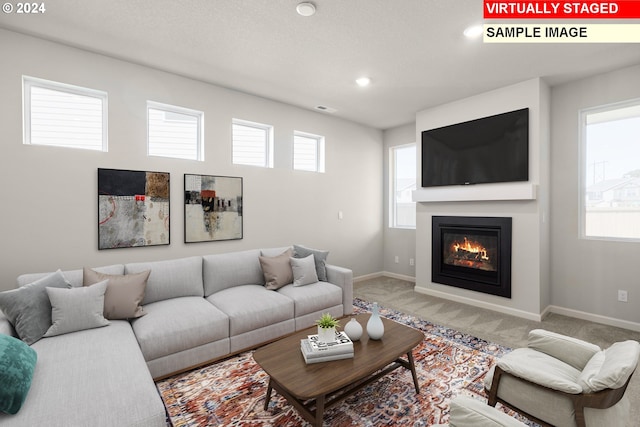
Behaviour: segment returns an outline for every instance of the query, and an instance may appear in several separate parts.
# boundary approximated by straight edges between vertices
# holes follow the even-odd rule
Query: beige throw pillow
[[[293,282],[293,274],[290,262],[290,258],[293,253],[291,249],[289,249],[278,256],[272,257],[260,256],[259,258],[265,280],[265,288],[271,290],[276,290],[284,286]]]
[[[144,271],[139,273],[124,275],[112,275],[98,272],[89,268],[83,268],[83,286],[90,286],[101,281],[108,280],[108,286],[104,298],[104,317],[111,320],[137,318],[147,314],[140,305],[144,297],[148,278],[150,274],[150,270]]]

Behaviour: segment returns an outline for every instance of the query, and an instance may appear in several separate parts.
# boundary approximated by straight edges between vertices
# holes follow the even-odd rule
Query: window
[[[23,76],[23,106],[24,144],[30,144],[107,151],[107,93],[100,91],[29,77]]]
[[[416,188],[416,143],[406,145],[391,147],[389,152],[390,162],[390,179],[391,183],[390,200],[390,227],[395,228],[416,228],[416,211],[415,202],[412,201],[412,193]]]
[[[147,105],[148,125],[148,155],[193,160],[204,160],[202,145],[203,133],[202,127],[203,113],[199,111],[148,101]]]
[[[324,137],[295,131],[294,133],[293,156],[293,169],[300,170],[318,172],[324,172]]]
[[[268,125],[234,119],[233,118],[232,127],[233,157],[233,163],[238,164],[265,167],[273,167],[273,127]]]
[[[582,172],[580,225],[582,238],[617,240],[640,240],[640,99],[619,104],[606,106],[582,111],[580,116],[581,122],[581,154]]]

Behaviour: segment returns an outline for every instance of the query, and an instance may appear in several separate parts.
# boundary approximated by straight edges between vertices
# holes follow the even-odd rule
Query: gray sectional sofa
[[[242,351],[312,325],[321,314],[327,312],[338,317],[352,313],[353,287],[351,270],[326,264],[326,279],[302,286],[287,285],[273,290],[267,288],[259,256],[274,257],[291,248],[272,248],[160,261],[114,265],[93,269],[99,272],[114,275],[132,274],[150,270],[142,303],[146,315],[130,320],[111,320],[109,326],[83,330],[41,339],[31,345],[38,357],[30,390],[19,412],[14,415],[0,414],[0,426],[166,426],[165,410],[153,381]],[[73,287],[81,287],[83,283],[83,269],[62,272]],[[23,286],[47,275],[47,273],[21,275],[17,285]],[[16,335],[6,317],[0,311],[0,333]]]

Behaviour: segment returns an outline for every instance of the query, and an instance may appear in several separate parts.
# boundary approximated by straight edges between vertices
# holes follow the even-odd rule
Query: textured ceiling
[[[468,25],[482,22],[482,0],[315,0],[317,12],[313,17],[300,17],[295,10],[298,0],[57,0],[46,2],[46,13],[39,15],[0,14],[0,27],[44,38],[309,109],[322,105],[336,109],[335,116],[382,129],[413,122],[416,111],[535,77],[542,77],[552,85],[640,62],[640,44],[483,44],[481,39],[471,41],[464,38],[462,31]],[[369,88],[359,88],[353,80],[362,75],[369,75],[373,81]]]

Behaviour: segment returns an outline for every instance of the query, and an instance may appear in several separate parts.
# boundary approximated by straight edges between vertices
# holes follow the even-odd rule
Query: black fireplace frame
[[[512,217],[481,217],[459,216],[432,216],[432,282],[499,296],[511,299],[511,260],[512,238]],[[442,257],[443,251],[442,247],[443,235],[446,231],[460,233],[464,230],[475,230],[481,233],[496,233],[499,247],[498,251],[500,255],[498,259],[497,271],[492,273],[475,271],[471,268],[451,266],[444,263]]]

